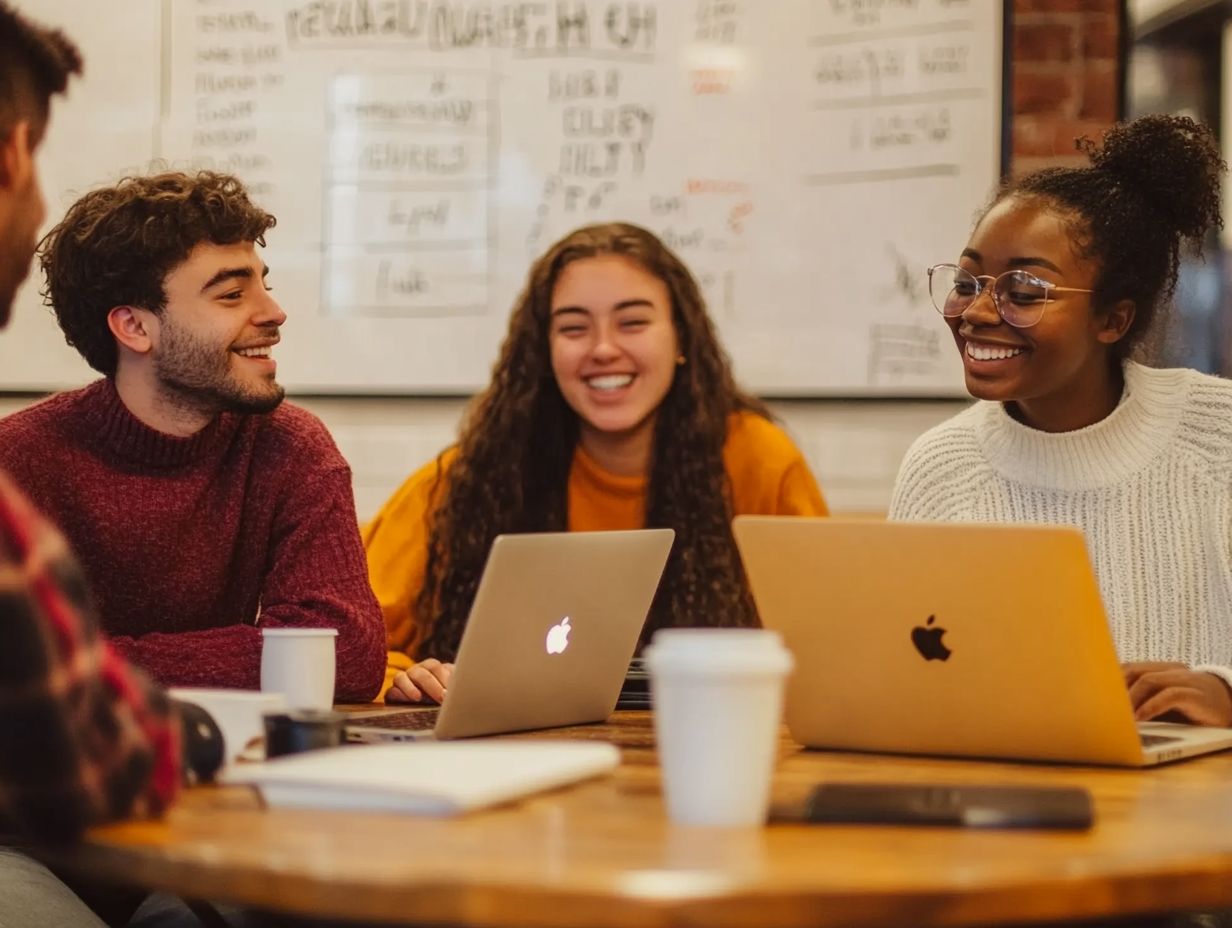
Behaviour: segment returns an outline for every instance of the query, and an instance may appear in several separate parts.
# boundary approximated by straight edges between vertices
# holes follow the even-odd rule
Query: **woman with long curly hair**
[[[1177,278],[1180,249],[1187,242],[1199,250],[1205,234],[1221,225],[1220,182],[1226,170],[1214,134],[1187,118],[1155,115],[1114,127],[1099,145],[1079,140],[1091,163],[1088,167],[1045,170],[1008,183],[979,220],[957,264],[940,264],[929,270],[933,302],[948,322],[963,360],[968,391],[982,401],[925,434],[910,448],[899,473],[890,514],[896,519],[1076,524],[1085,534],[1136,713],[1142,721],[1168,713],[1199,724],[1232,724],[1232,382],[1183,369],[1154,369],[1130,359],[1166,308]],[[956,582],[981,565],[956,562]]]
[[[371,581],[384,610],[391,653],[388,700],[441,699],[490,546],[501,533],[673,528],[676,541],[641,637],[644,643],[657,628],[679,625],[754,626],[758,621],[729,525],[736,513],[825,515],[826,503],[802,455],[758,400],[738,390],[697,285],[683,263],[656,236],[634,225],[616,223],[579,228],[551,247],[532,267],[489,386],[472,407],[457,443],[408,479],[363,531]]]

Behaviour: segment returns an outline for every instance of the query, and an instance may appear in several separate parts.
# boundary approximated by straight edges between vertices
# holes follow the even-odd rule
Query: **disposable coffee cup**
[[[262,692],[283,694],[287,708],[326,710],[332,708],[335,684],[335,653],[337,630],[316,628],[279,628],[262,630],[263,640],[261,658],[260,682]]]
[[[784,682],[794,663],[777,632],[758,629],[667,629],[657,632],[644,655],[650,674],[658,752],[669,818],[683,825],[756,826],[764,823],[768,809],[782,713]]]

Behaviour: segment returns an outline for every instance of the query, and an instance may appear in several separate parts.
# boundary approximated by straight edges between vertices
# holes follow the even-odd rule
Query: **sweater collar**
[[[980,402],[975,409],[980,421],[976,433],[981,449],[992,466],[1008,479],[1022,484],[1064,490],[1087,490],[1115,484],[1141,470],[1168,447],[1179,425],[1180,412],[1188,403],[1189,386],[1186,369],[1152,369],[1133,362],[1124,363],[1124,389],[1120,403],[1107,417],[1082,429],[1061,433],[1048,433],[1027,426],[1012,418],[1001,403]]]
[[[236,427],[239,417],[225,413],[215,417],[206,427],[190,437],[172,436],[149,427],[132,414],[119,396],[112,379],[106,377],[84,389],[81,394],[82,408],[93,434],[99,445],[123,460],[152,468],[169,469],[199,461],[225,443]]]
[[[614,474],[604,469],[587,454],[579,441],[575,446],[573,462],[573,474],[598,491],[602,495],[618,498],[634,498],[644,495],[648,479],[643,475],[629,476]]]

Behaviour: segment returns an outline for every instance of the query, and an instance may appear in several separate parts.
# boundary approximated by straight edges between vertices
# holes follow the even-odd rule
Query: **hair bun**
[[[1209,128],[1188,117],[1155,114],[1144,116],[1127,123],[1118,124],[1108,131],[1100,147],[1083,138],[1078,145],[1087,152],[1094,168],[1104,173],[1118,186],[1123,185],[1177,232],[1187,238],[1200,237],[1211,225],[1222,227],[1219,205],[1220,182],[1227,166],[1221,157],[1217,140]]]

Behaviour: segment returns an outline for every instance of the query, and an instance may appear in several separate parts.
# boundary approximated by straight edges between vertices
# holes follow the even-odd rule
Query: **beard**
[[[286,390],[271,377],[242,378],[232,369],[235,356],[228,347],[220,347],[200,339],[178,326],[168,325],[164,316],[163,327],[164,338],[158,357],[154,359],[154,369],[161,388],[176,405],[213,415],[220,412],[265,413],[273,411],[283,400]]]

